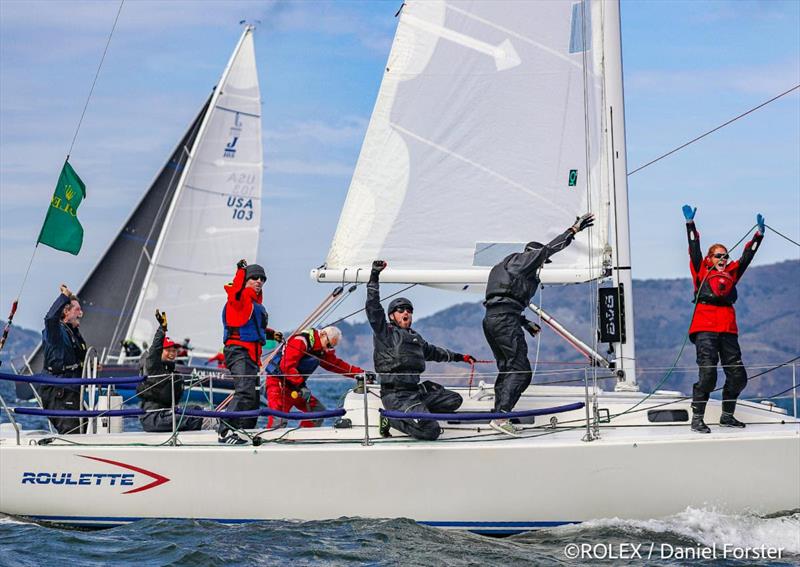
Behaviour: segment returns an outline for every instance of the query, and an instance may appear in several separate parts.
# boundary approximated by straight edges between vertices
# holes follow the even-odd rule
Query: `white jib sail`
[[[482,283],[490,267],[531,240],[549,241],[570,226],[577,216],[591,210],[598,217],[594,229],[581,233],[570,247],[553,258],[541,274],[544,282],[584,281],[598,277],[607,251],[610,187],[603,107],[603,65],[602,3],[598,1],[409,1],[404,5],[378,97],[324,270],[312,273],[320,280],[347,281],[366,279],[372,260],[380,258],[390,262],[382,280],[428,283]]]
[[[169,333],[176,341],[189,336],[197,351],[216,352],[222,343],[221,310],[226,298],[223,286],[232,279],[237,261],[242,258],[255,262],[260,229],[263,159],[260,116],[261,102],[255,59],[252,29],[247,27],[226,68],[199,132],[154,253],[128,335],[138,343],[151,342],[156,323],[154,313],[157,308],[168,313]]]

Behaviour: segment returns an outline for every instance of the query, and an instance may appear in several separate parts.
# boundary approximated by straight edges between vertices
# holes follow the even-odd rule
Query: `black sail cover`
[[[152,255],[179,182],[181,174],[211,100],[210,95],[199,113],[146,193],[78,292],[84,314],[81,323],[81,332],[88,345],[96,348],[99,355],[104,351],[115,356],[121,349],[121,342],[129,326],[149,265],[148,258]],[[34,374],[43,370],[43,350],[40,345],[34,352],[29,364]]]

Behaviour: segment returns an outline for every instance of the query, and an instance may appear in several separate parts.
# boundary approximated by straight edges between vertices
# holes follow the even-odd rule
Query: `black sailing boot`
[[[379,432],[382,438],[386,438],[391,437],[389,419],[383,416],[381,416],[379,424]]]
[[[693,413],[691,425],[691,430],[700,433],[706,434],[711,433],[710,428],[704,423],[703,419],[704,415],[702,414]]]
[[[725,427],[740,428],[744,428],[747,426],[745,424],[734,417],[733,413],[722,412],[720,419],[720,426]]]

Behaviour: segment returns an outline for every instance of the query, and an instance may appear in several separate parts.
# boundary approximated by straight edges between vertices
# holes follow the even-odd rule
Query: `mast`
[[[610,216],[611,234],[615,235],[612,256],[612,276],[614,287],[623,292],[617,292],[617,308],[622,307],[618,312],[621,317],[622,340],[613,343],[618,379],[615,390],[638,390],[636,375],[633,302],[628,201],[626,143],[621,40],[621,24],[619,0],[610,0],[603,3],[603,48],[605,69],[604,73],[607,121],[608,125],[606,130],[611,187],[612,211]]]
[[[252,33],[254,29],[253,25],[247,23],[231,56],[211,97],[208,108],[196,135],[188,151],[187,158],[159,235],[152,255],[148,259],[148,269],[127,330],[126,336],[131,336],[140,317],[142,308],[145,298],[145,291],[151,282],[156,264],[164,244],[164,237],[167,233],[175,214],[176,208],[185,187],[187,176],[191,169],[196,150],[208,127],[212,112],[222,92],[231,69],[248,35]]]

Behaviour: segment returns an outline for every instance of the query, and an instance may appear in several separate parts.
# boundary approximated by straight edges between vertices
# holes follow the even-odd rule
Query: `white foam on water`
[[[3,515],[0,515],[0,525],[7,524],[14,524],[19,525],[30,524],[30,522],[22,521],[22,520]]]
[[[766,518],[751,514],[737,515],[726,514],[712,509],[700,509],[690,507],[680,513],[663,519],[653,520],[624,520],[620,518],[592,520],[577,525],[561,527],[557,529],[577,532],[605,528],[614,528],[634,533],[649,532],[678,534],[710,547],[715,545],[719,548],[726,544],[738,547],[754,547],[782,548],[787,554],[800,555],[800,511],[784,516]]]

